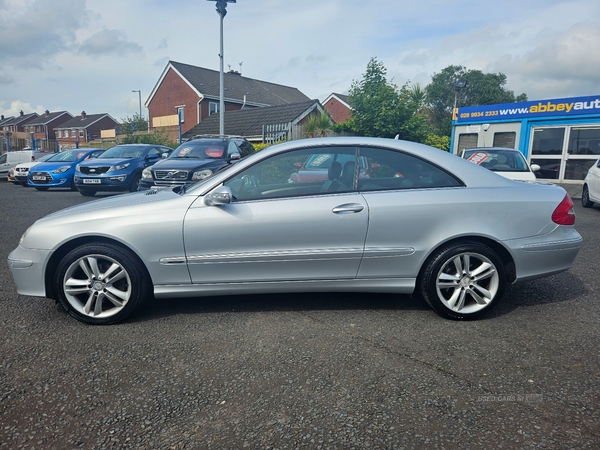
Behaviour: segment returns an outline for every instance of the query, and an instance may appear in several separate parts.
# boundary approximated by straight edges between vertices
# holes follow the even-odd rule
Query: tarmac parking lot
[[[0,449],[43,448],[248,449],[409,449],[413,448],[474,449],[600,448],[600,271],[598,252],[600,245],[600,206],[584,210],[576,197],[577,228],[585,242],[571,271],[509,287],[501,304],[481,321],[457,322],[441,319],[418,298],[397,295],[331,294],[266,295],[151,301],[126,322],[111,326],[87,326],[73,319],[51,300],[18,296],[5,260],[27,227],[40,217],[67,206],[95,200],[67,190],[38,191],[0,181],[1,228],[0,303]]]

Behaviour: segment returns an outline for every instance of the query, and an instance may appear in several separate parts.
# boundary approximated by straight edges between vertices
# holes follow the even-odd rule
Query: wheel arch
[[[56,301],[57,297],[54,287],[53,278],[54,271],[60,262],[69,252],[78,247],[85,244],[91,245],[94,244],[109,244],[126,249],[131,253],[147,276],[146,280],[151,280],[150,274],[145,264],[136,251],[122,242],[117,240],[99,236],[87,236],[74,239],[64,243],[53,252],[46,266],[44,278],[46,297]]]
[[[430,261],[440,249],[448,245],[473,242],[485,245],[494,251],[502,261],[505,269],[507,281],[512,284],[516,279],[516,269],[513,257],[509,251],[500,243],[490,238],[482,236],[461,236],[443,242],[431,249],[431,250],[421,266],[417,279],[421,280],[425,269],[428,265]]]

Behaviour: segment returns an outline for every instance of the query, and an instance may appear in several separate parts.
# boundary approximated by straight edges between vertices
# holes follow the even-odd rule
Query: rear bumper
[[[558,227],[555,231],[547,235],[541,237],[534,241],[522,242],[516,248],[513,243],[512,249],[517,271],[516,278],[516,282],[524,281],[538,278],[562,272],[568,270],[572,265],[584,241],[573,227]]]

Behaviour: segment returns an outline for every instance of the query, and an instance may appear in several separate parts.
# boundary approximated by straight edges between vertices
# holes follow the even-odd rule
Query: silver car
[[[71,207],[42,218],[26,231],[17,247],[7,259],[20,294],[57,299],[74,318],[91,324],[108,324],[123,320],[150,297],[171,298],[258,293],[343,292],[418,294],[441,316],[459,320],[478,318],[492,309],[500,300],[507,284],[552,275],[570,268],[583,242],[576,230],[571,199],[560,186],[515,182],[453,155],[421,144],[394,140],[356,137],[299,140],[269,147],[189,188],[159,189],[116,196]],[[293,176],[310,157],[327,167],[327,179],[304,179]]]

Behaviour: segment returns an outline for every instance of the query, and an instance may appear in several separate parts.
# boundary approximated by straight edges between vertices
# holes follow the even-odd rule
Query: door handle
[[[360,204],[354,203],[350,203],[346,204],[343,204],[333,208],[332,211],[333,213],[340,214],[357,213],[361,212],[364,208],[364,206]]]

